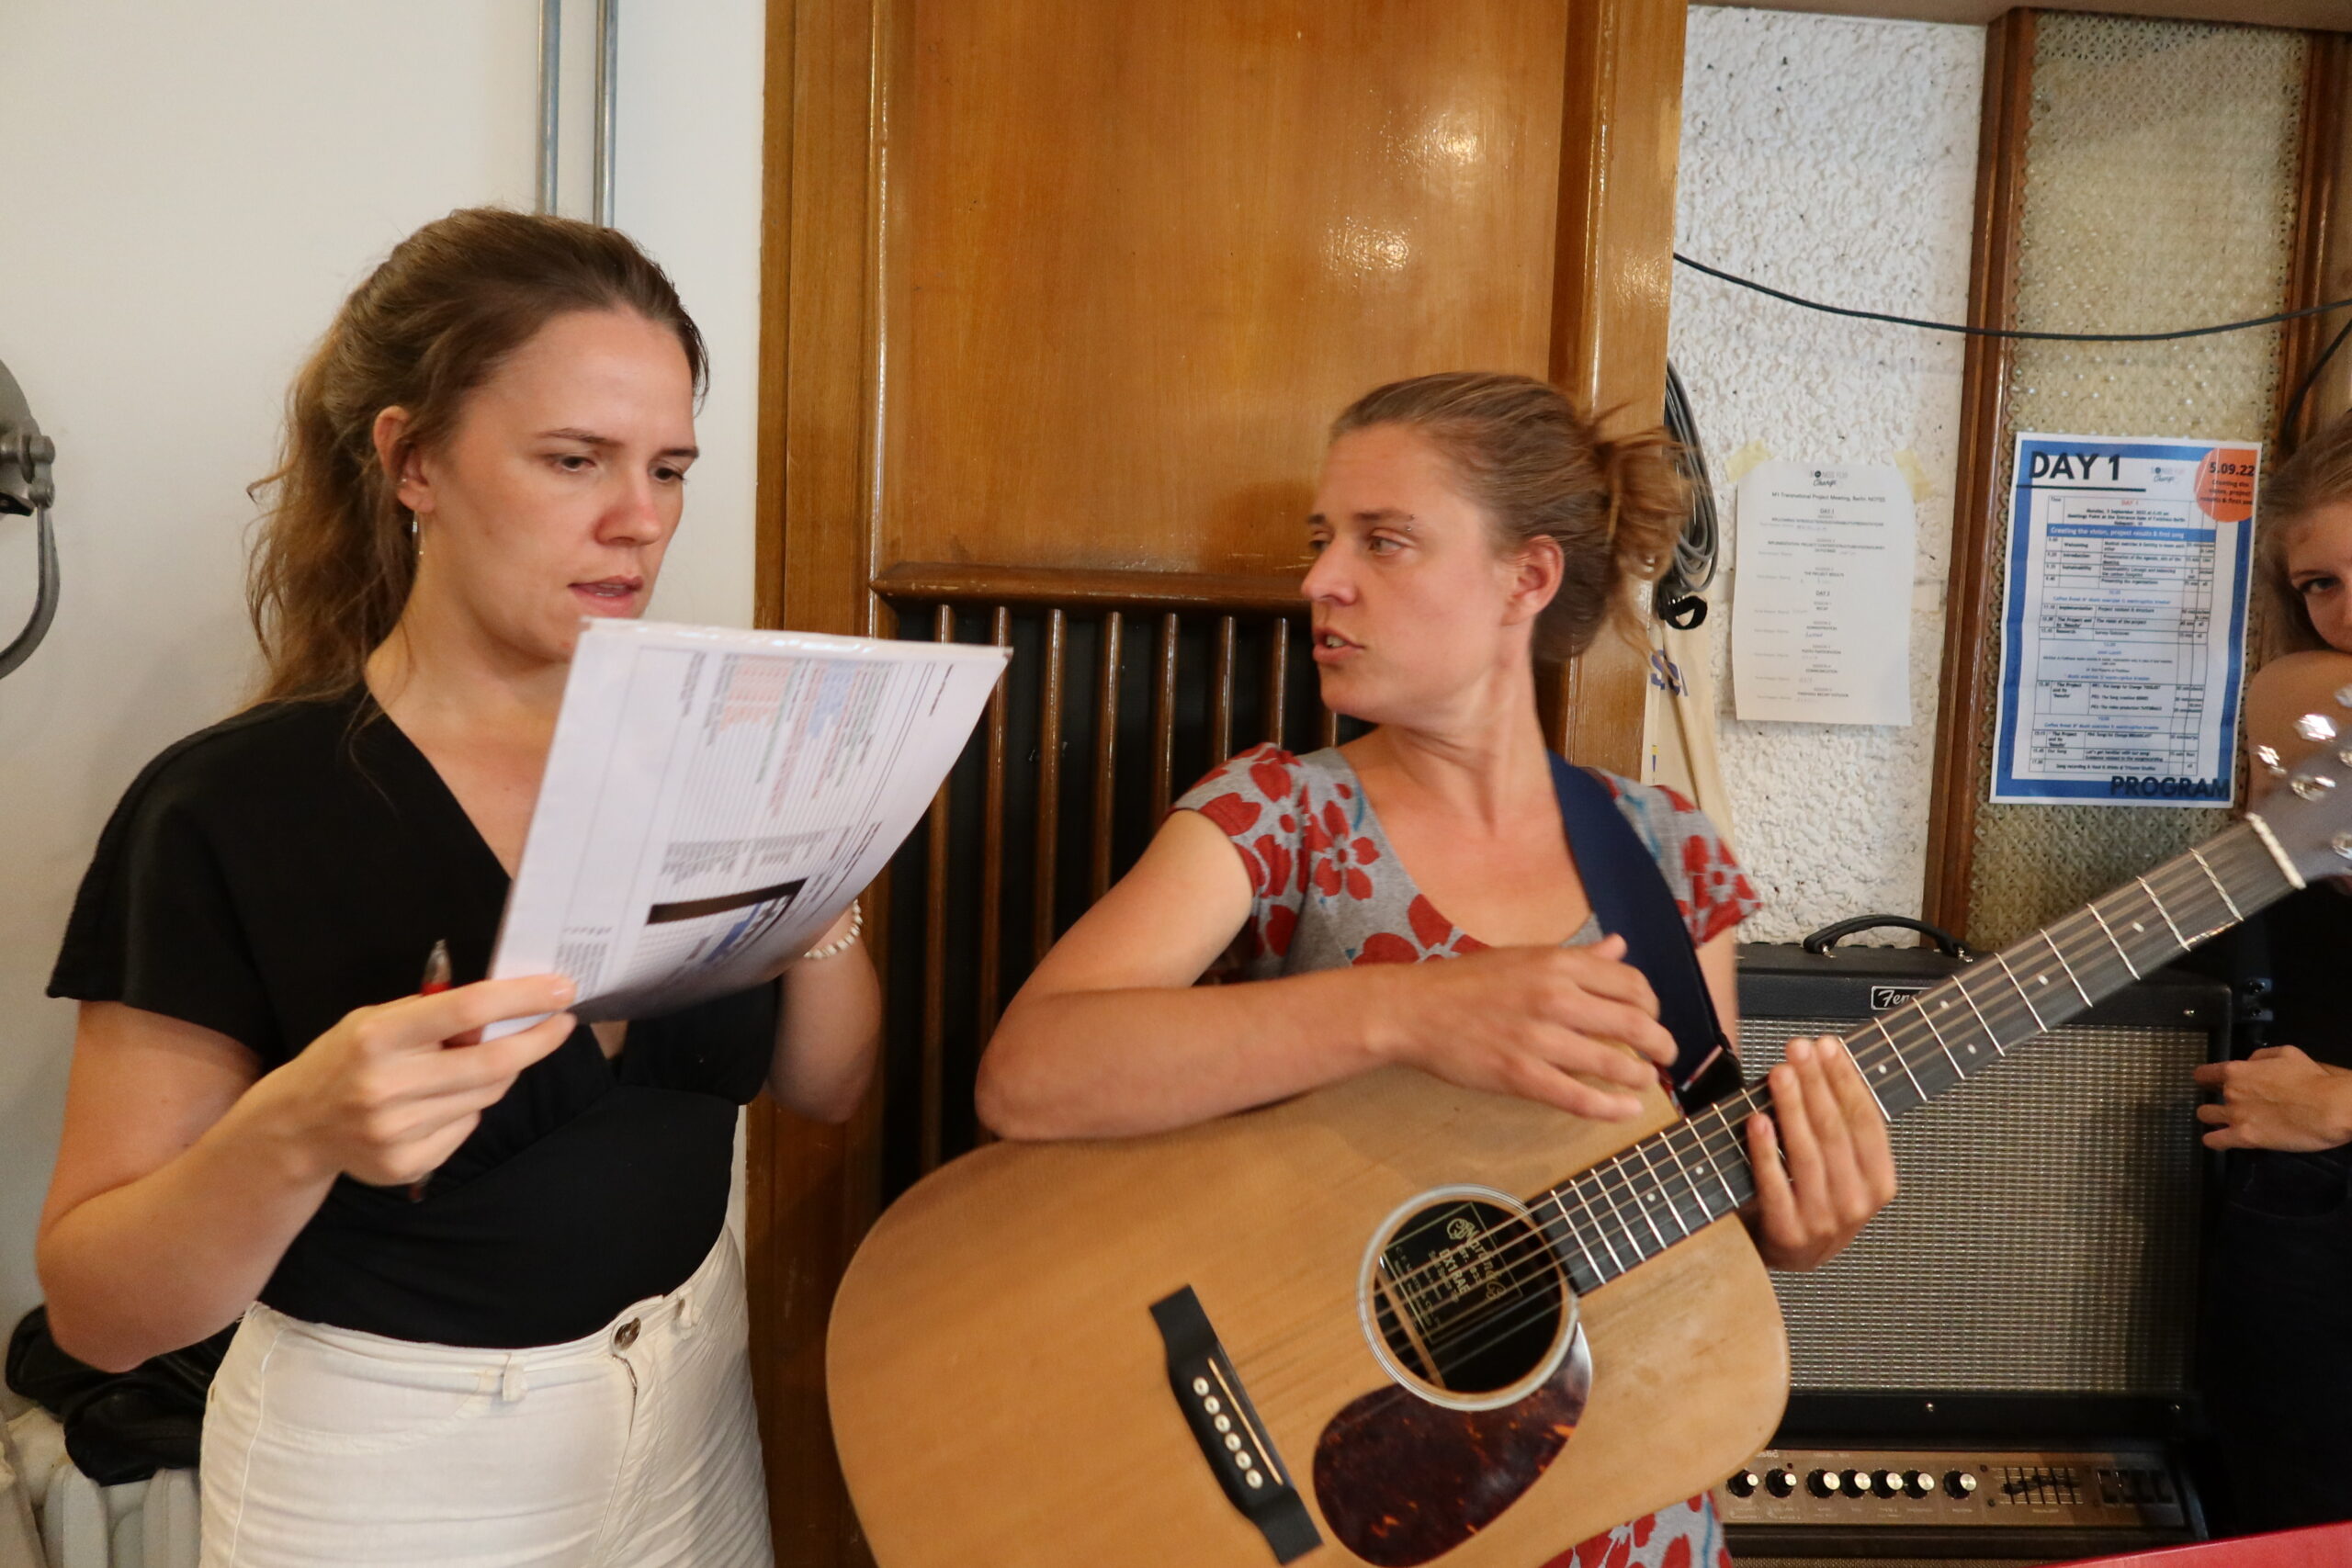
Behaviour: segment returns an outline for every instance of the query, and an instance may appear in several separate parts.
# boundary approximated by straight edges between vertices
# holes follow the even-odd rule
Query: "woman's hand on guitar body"
[[[2250,1148],[2306,1152],[2333,1148],[2352,1141],[2352,1071],[2315,1061],[2298,1047],[2284,1044],[2257,1050],[2245,1059],[2199,1066],[2193,1075],[2199,1084],[2220,1094],[2218,1102],[2198,1106],[2197,1116],[2216,1129],[2202,1135],[2206,1145],[2216,1149]]]
[[[1380,971],[1399,991],[1387,1025],[1394,1034],[1381,1054],[1464,1087],[1538,1100],[1589,1118],[1621,1121],[1640,1111],[1640,1100],[1580,1081],[1587,1077],[1634,1091],[1653,1085],[1676,1055],[1672,1038],[1657,1021],[1657,1002],[1643,973],[1623,961],[1623,939],[1612,935],[1587,947],[1498,947],[1444,962],[1396,966]]]
[[[1885,1119],[1845,1048],[1834,1036],[1791,1039],[1785,1061],[1769,1074],[1774,1111],[1751,1117],[1747,1130],[1758,1198],[1747,1215],[1758,1251],[1770,1268],[1798,1270],[1815,1268],[1835,1257],[1896,1193],[1897,1185]]]

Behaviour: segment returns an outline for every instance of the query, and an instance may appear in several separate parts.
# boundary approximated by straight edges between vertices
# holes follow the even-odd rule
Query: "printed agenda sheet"
[[[2234,798],[2234,735],[2245,654],[2249,554],[2260,448],[2255,442],[2019,434],[2017,445],[1991,800],[2000,802],[2222,807]]]
[[[881,869],[921,817],[963,748],[1010,655],[999,647],[869,639],[609,620],[588,625],[574,656],[545,777],[489,973],[497,977],[563,972],[579,986],[578,1015],[589,1021],[655,1016],[754,983],[810,945]]]
[[[1889,465],[1812,464],[1773,459],[1749,468],[1737,486],[1731,662],[1737,718],[1894,727],[1911,723],[1909,640],[1916,522],[1912,492],[1900,469]]]

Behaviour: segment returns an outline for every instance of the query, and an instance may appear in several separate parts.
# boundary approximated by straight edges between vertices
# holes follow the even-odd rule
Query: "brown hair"
[[[398,623],[414,579],[414,552],[407,521],[372,442],[380,411],[397,405],[410,412],[409,441],[427,448],[455,430],[465,398],[555,316],[580,311],[629,310],[676,333],[699,393],[707,372],[703,342],[665,273],[621,232],[576,220],[484,208],[458,210],[405,238],[350,296],[290,389],[280,466],[251,490],[267,503],[248,575],[247,605],[266,661],[257,701],[334,698],[357,687],[367,658]]]
[[[1653,427],[1609,441],[1552,385],[1529,377],[1503,373],[1455,372],[1423,376],[1379,387],[1352,403],[1331,425],[1330,438],[1384,424],[1407,425],[1426,436],[1454,469],[1467,497],[1484,512],[1506,551],[1548,537],[1558,544],[1564,559],[1560,587],[1535,624],[1534,652],[1538,661],[1565,660],[1582,653],[1611,614],[1631,617],[1627,581],[1653,580],[1666,566],[1688,510],[1687,488],[1673,461],[1677,448],[1662,429]]]
[[[2325,505],[2352,502],[2352,411],[2348,411],[2305,440],[2266,480],[2262,493],[2256,553],[2259,579],[2270,610],[2267,624],[2268,657],[2329,647],[2313,627],[2302,600],[2288,578],[2286,554],[2294,535],[2312,513]]]

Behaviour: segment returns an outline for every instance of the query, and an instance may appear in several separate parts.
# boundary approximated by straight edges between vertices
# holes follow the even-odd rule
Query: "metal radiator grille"
[[[1818,1270],[1774,1277],[1791,1339],[1793,1386],[1799,1391],[1954,1390],[2165,1395],[2185,1388],[2195,1297],[2199,1160],[2191,1070],[2205,1059],[2210,1038],[2199,1030],[2071,1024],[2026,1043],[1978,1079],[1897,1121],[1891,1129],[1901,1193],[1844,1254]],[[1846,1034],[1854,1019],[1749,1017],[1741,1021],[1741,1056],[1752,1076],[1777,1065],[1792,1034]]]

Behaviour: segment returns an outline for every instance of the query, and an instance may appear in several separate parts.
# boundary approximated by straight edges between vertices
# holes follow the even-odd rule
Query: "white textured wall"
[[[1766,902],[1744,938],[1786,942],[1828,921],[1864,912],[1919,913],[1955,464],[1962,352],[1957,337],[1807,312],[1678,267],[1669,353],[1690,394],[1724,513],[1724,574],[1711,592],[1722,766],[1735,817],[1736,846]],[[1964,319],[1984,33],[1980,28],[1694,6],[1690,15],[1678,210],[1678,249],[1695,258],[1810,298],[1937,320]],[[1914,453],[1931,486],[1920,503],[1910,660],[1914,723],[1904,728],[1736,721],[1726,661],[1736,525],[1726,460],[1757,444],[1787,459],[1882,463]]]
[[[159,6],[130,0],[19,0],[8,7],[0,141],[17,172],[0,226],[0,349],[56,443],[64,604],[48,643],[0,691],[0,1329],[38,1298],[30,1238],[56,1142],[74,1008],[40,996],[68,906],[105,816],[137,769],[164,744],[226,714],[250,676],[251,646],[240,606],[248,482],[270,466],[286,381],[345,292],[402,233],[458,205],[534,199],[537,7],[528,0],[248,0],[235,7]],[[656,607],[674,617],[747,621],[750,604],[761,38],[758,0],[662,0],[658,28],[643,0],[623,11],[618,216],[670,266],[710,340],[715,369],[688,512]],[[30,597],[29,525],[0,518],[0,642],[13,636]]]

